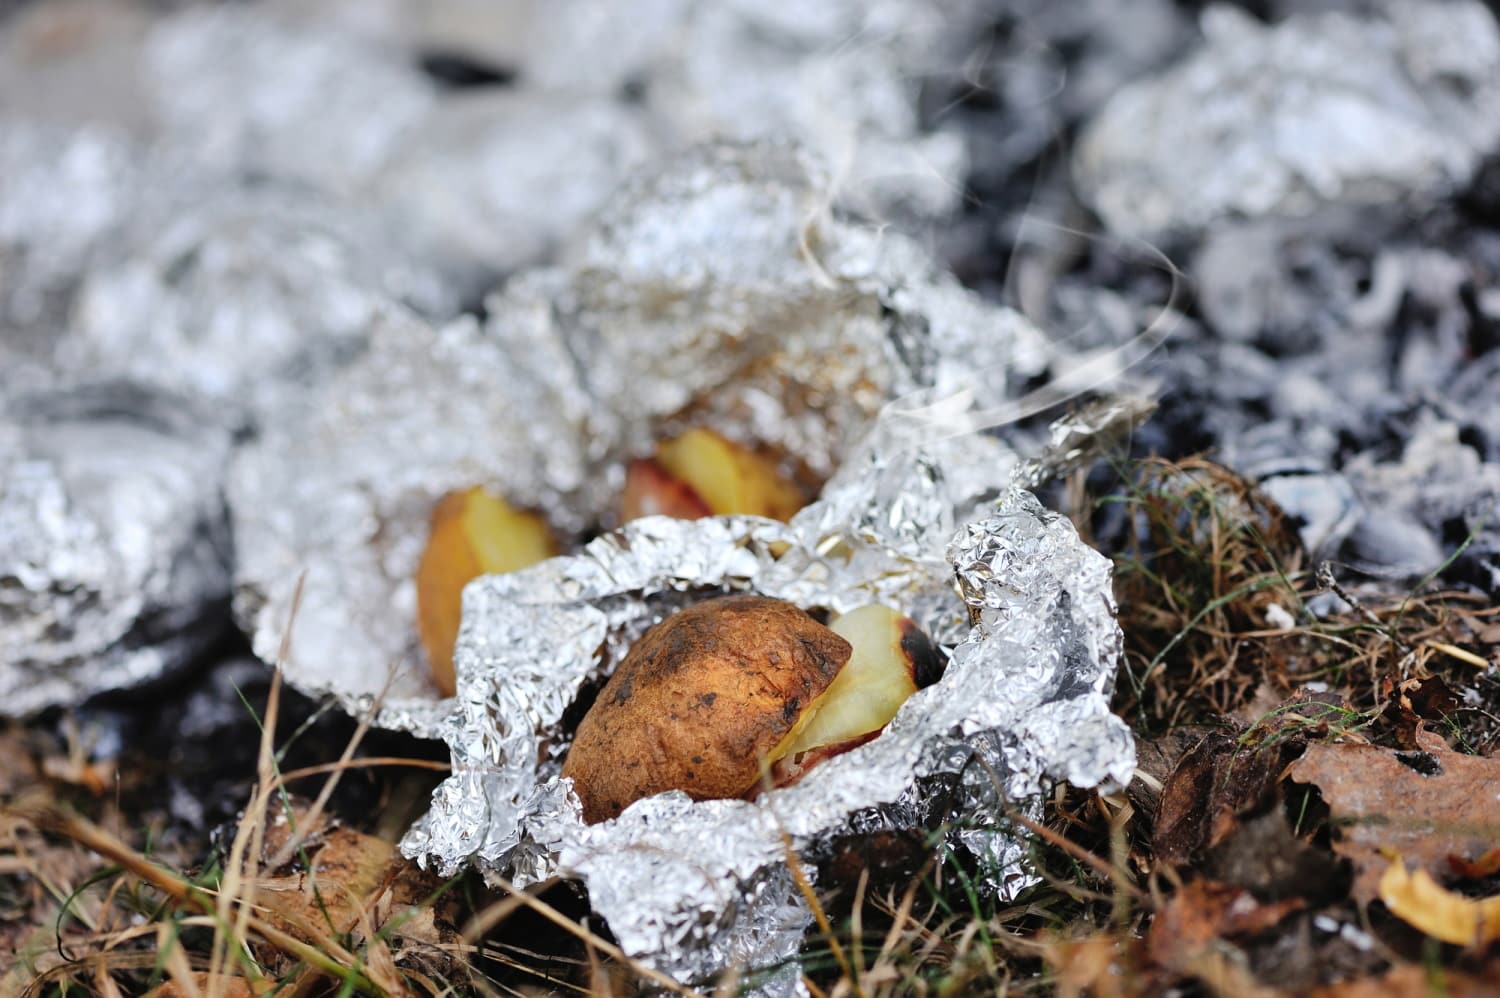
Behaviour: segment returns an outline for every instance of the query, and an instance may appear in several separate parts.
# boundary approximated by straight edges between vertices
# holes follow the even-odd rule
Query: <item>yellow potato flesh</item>
[[[515,510],[508,502],[478,487],[445,495],[434,510],[430,537],[416,572],[418,632],[427,654],[434,682],[445,696],[455,693],[453,653],[461,621],[462,590],[469,581],[483,574],[497,574],[518,570],[557,554],[556,546],[544,519],[537,514]]]
[[[904,616],[883,605],[872,604],[846,613],[830,624],[830,629],[850,643],[852,656],[823,695],[813,702],[798,723],[767,760],[771,762],[809,750],[849,741],[883,728],[917,687],[913,668],[902,645]]]
[[[787,520],[803,506],[803,498],[797,487],[783,476],[774,462],[709,430],[693,429],[659,446],[656,460],[670,475],[686,483],[704,502],[714,515],[748,514]]]

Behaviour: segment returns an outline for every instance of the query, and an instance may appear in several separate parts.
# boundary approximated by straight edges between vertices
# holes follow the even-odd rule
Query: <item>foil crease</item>
[[[273,660],[288,621],[298,576],[307,569],[286,678],[306,692],[336,692],[350,704],[367,704],[395,673],[378,723],[427,731],[441,714],[415,634],[414,575],[435,501],[451,489],[483,484],[515,504],[543,510],[564,541],[614,519],[626,460],[651,453],[659,440],[689,426],[709,426],[734,439],[778,449],[791,473],[819,485],[841,466],[890,399],[915,398],[941,415],[1002,399],[1048,368],[1053,348],[1028,321],[965,290],[906,239],[830,218],[815,165],[792,146],[719,144],[692,152],[660,174],[625,189],[590,231],[566,249],[563,265],[522,273],[490,300],[484,328],[462,321],[439,331],[399,309],[387,309],[366,350],[307,406],[287,408],[237,459],[229,493],[241,556],[236,572],[237,614],[261,657]],[[915,442],[956,436],[936,417],[923,422]],[[956,467],[983,466],[983,456],[953,461]]]
[[[21,715],[55,704],[78,702],[94,693],[131,686],[187,664],[226,630],[230,550],[220,485],[229,454],[230,430],[201,404],[116,382],[10,396],[0,410],[0,714]]]
[[[1107,708],[1121,649],[1107,559],[1083,545],[1070,523],[1018,489],[973,506],[970,486],[948,488],[942,455],[920,445],[884,450],[877,443],[857,470],[850,470],[788,525],[741,516],[688,522],[645,518],[590,543],[582,552],[507,576],[486,576],[467,587],[457,655],[457,714],[444,732],[453,754],[453,774],[434,794],[432,809],[402,842],[405,852],[450,873],[468,863],[519,885],[554,876],[578,878],[624,950],[663,971],[700,984],[729,965],[781,973],[759,983],[774,993],[795,989],[795,958],[810,917],[788,871],[793,854],[809,875],[839,837],[882,829],[948,829],[954,845],[988,860],[985,888],[1007,897],[1032,881],[1006,813],[1025,810],[1057,779],[1083,786],[1124,783],[1134,767],[1134,746],[1128,730]],[[676,791],[635,803],[616,820],[586,827],[559,767],[570,737],[565,712],[583,689],[605,678],[636,638],[668,613],[704,595],[749,590],[838,613],[877,600],[903,609],[952,655],[944,679],[910,698],[879,738],[817,766],[799,784],[747,801],[695,802]],[[1003,489],[1015,459],[993,439],[989,490]],[[961,526],[939,538],[911,521],[935,515]],[[832,526],[863,506],[852,531]]]
[[[1176,68],[1121,89],[1097,114],[1080,138],[1073,166],[1080,190],[1113,232],[1145,238],[1194,231],[1222,216],[1306,215],[1327,201],[1377,206],[1410,197],[1422,203],[1463,186],[1500,138],[1500,32],[1489,9],[1476,2],[1398,2],[1379,5],[1385,14],[1364,19],[1337,12],[1297,15],[1269,27],[1236,8],[1215,5],[1203,14],[1203,46]]]

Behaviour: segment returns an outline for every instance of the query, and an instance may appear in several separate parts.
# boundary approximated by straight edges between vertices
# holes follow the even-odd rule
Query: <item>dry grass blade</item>
[[[165,895],[175,905],[212,917],[221,936],[227,924],[219,909],[224,897],[221,891],[214,894],[192,884],[179,875],[152,862],[97,825],[49,803],[22,803],[6,810],[28,821],[40,830],[64,837],[109,860]],[[355,958],[334,940],[324,935],[311,945],[259,919],[245,903],[238,902],[238,913],[246,935],[254,934],[294,959],[307,963],[332,977],[376,993],[385,992],[357,968]]]
[[[495,885],[510,897],[475,915],[464,931],[465,938],[472,942],[476,942],[520,907],[528,908],[582,942],[617,961],[639,977],[684,998],[706,998],[702,993],[682,984],[675,979],[635,960],[617,946],[564,915],[551,905],[501,877]]]

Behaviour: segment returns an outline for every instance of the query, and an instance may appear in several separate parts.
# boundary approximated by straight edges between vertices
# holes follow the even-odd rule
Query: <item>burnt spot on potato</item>
[[[630,802],[671,789],[681,789],[697,799],[742,797],[759,781],[761,762],[795,726],[805,708],[826,690],[851,656],[850,644],[790,603],[761,596],[742,595],[703,600],[667,618],[643,634],[625,657],[578,728],[561,775],[572,778],[588,823],[617,816]]]
[[[947,662],[945,657],[925,632],[918,627],[910,618],[903,618],[899,624],[901,631],[900,646],[913,670],[912,678],[917,689],[923,689],[938,682],[944,673]]]

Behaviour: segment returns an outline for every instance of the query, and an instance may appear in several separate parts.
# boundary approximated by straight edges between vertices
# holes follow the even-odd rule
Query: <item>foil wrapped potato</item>
[[[673,614],[646,632],[632,647],[580,724],[562,770],[582,802],[584,819],[591,823],[618,816],[631,802],[669,790],[682,790],[699,800],[751,797],[759,788],[793,783],[810,765],[877,735],[910,694],[941,676],[941,662],[932,646],[910,620],[879,604],[852,611],[826,627],[792,603],[751,593],[702,601]]]

